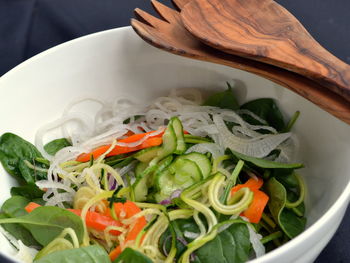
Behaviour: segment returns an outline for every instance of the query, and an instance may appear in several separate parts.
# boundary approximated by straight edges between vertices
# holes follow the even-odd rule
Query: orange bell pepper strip
[[[125,153],[133,152],[139,150],[155,146],[159,146],[162,142],[162,136],[164,132],[161,132],[161,133],[151,136],[144,141],[144,142],[137,146],[131,147],[122,146],[118,146],[118,145],[113,148],[113,150],[106,155],[108,157],[117,155]],[[107,151],[111,146],[112,145],[105,145],[97,148],[91,152],[89,153],[84,153],[82,154],[77,157],[76,161],[83,162],[89,162],[92,156],[95,160],[96,159]],[[150,131],[152,132],[148,132],[140,134],[135,134],[128,137],[124,139],[119,140],[119,142],[125,143],[129,143],[136,142],[140,140],[147,135],[149,135],[153,133],[155,133],[155,131]]]
[[[140,208],[136,206],[136,204],[130,201],[128,201],[123,204],[121,203],[115,203],[114,206],[115,211],[117,215],[117,216],[121,216],[124,212],[125,213],[125,217],[123,218],[129,218],[142,211],[141,210]],[[128,241],[132,241],[136,239],[138,235],[146,225],[147,223],[145,217],[141,217],[136,219],[136,223],[134,225],[132,229],[130,229],[126,236],[125,241],[126,244]],[[109,256],[111,260],[112,261],[113,261],[121,254],[122,250],[121,246],[120,245],[110,252]]]
[[[256,178],[250,178],[246,183],[237,185],[232,188],[231,191],[231,195],[232,195],[236,192],[242,188],[247,187],[253,192],[254,196],[252,201],[248,208],[240,215],[242,215],[248,218],[251,223],[257,223],[261,220],[262,214],[268,202],[269,198],[270,197],[263,192],[259,190],[262,186],[263,184],[263,180],[259,176],[256,181]]]
[[[118,221],[117,221],[110,217],[96,212],[88,211],[85,218],[86,226],[97,230],[98,231],[104,231],[106,227],[111,226],[122,226],[122,224]],[[33,202],[30,202],[25,208],[25,210],[29,213],[38,207],[40,207],[40,205]],[[81,210],[75,209],[66,209],[69,211],[79,216],[81,216]],[[109,231],[114,235],[119,235],[120,231],[114,230]]]

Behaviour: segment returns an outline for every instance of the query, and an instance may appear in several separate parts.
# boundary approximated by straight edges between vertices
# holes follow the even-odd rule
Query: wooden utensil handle
[[[195,36],[204,43],[222,51],[286,69],[304,76],[315,81],[350,101],[350,66],[334,56],[317,43],[298,20],[284,8],[272,0],[192,0],[183,7],[181,17],[186,28]]]

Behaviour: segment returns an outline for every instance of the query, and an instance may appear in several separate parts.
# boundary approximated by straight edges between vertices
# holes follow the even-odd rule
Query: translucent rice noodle
[[[182,122],[184,129],[193,135],[210,137],[216,144],[209,143],[199,144],[189,148],[187,152],[209,152],[215,157],[222,155],[226,147],[244,154],[257,157],[266,157],[273,149],[279,149],[281,153],[278,160],[285,162],[290,160],[291,150],[295,145],[295,140],[290,139],[291,133],[278,134],[273,127],[266,126],[266,122],[256,115],[246,110],[241,110],[234,112],[210,106],[202,106],[203,100],[200,90],[187,89],[173,89],[168,97],[159,97],[150,103],[144,105],[127,96],[121,96],[112,101],[106,102],[93,98],[80,98],[67,106],[61,118],[44,126],[37,132],[35,141],[36,145],[45,157],[50,160],[49,175],[46,181],[38,182],[39,188],[48,188],[43,198],[49,204],[63,207],[63,202],[72,202],[75,192],[74,188],[86,186],[86,172],[82,172],[83,167],[74,172],[74,165],[68,168],[62,168],[60,164],[75,160],[80,154],[88,152],[99,146],[113,144],[123,146],[137,146],[150,136],[147,136],[137,142],[129,143],[117,142],[129,131],[140,133],[151,131],[156,131],[153,135],[161,133],[171,117],[178,116]],[[62,137],[68,136],[73,146],[67,147],[59,151],[53,156],[49,156],[44,150],[45,139],[48,133],[61,130]],[[96,103],[97,107],[95,114],[88,114],[76,111],[85,102]],[[248,115],[261,123],[261,125],[252,125],[244,121],[241,115]],[[132,170],[134,163],[119,170],[121,177]],[[90,174],[90,187],[99,187],[97,179]],[[234,124],[231,132],[226,125],[227,121]],[[268,134],[260,134],[262,129],[268,132]],[[60,193],[59,189],[66,191],[66,193]]]

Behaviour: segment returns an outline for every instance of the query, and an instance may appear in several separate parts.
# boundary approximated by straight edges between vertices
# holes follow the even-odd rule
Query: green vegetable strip
[[[301,204],[304,200],[305,196],[305,186],[304,182],[301,177],[297,174],[296,173],[294,174],[296,177],[298,182],[299,188],[299,196],[298,200],[294,202],[290,202],[287,200],[286,199],[285,206],[285,207],[290,208],[295,208]]]
[[[276,223],[267,215],[264,213],[263,212],[262,217],[263,221],[269,225],[272,229],[276,227]]]
[[[220,199],[221,203],[223,203],[225,204],[228,197],[230,193],[233,186],[236,185],[236,182],[239,175],[244,165],[244,161],[241,160],[240,159],[236,165],[236,166],[231,175],[226,182],[227,184],[223,194]]]
[[[41,163],[47,166],[50,166],[50,161],[44,158],[36,157],[34,160],[39,163]]]
[[[291,209],[293,210],[293,211],[297,216],[301,217],[305,215],[299,210],[295,207]]]
[[[300,115],[300,111],[296,111],[290,120],[285,128],[282,132],[289,132],[292,128]]]
[[[169,227],[171,234],[172,239],[171,242],[171,248],[169,253],[165,261],[163,262],[168,263],[173,263],[176,255],[177,250],[176,245],[176,233],[174,228],[171,222],[169,222]]]
[[[275,232],[267,236],[264,237],[259,241],[263,244],[265,244],[269,242],[277,239],[283,236],[283,233],[280,231],[276,231],[278,232]]]
[[[232,215],[239,214],[247,208],[250,204],[253,199],[253,193],[249,189],[245,187],[237,191],[233,196],[228,198],[227,205],[222,204],[219,200],[219,192],[221,188],[225,181],[225,176],[219,174],[214,177],[209,187],[208,195],[211,206],[218,212],[225,215]]]
[[[224,155],[222,156],[221,156],[217,158],[214,159],[212,167],[212,174],[216,173],[217,171],[218,173],[218,168],[220,163],[223,161],[227,160],[231,158],[229,155]]]

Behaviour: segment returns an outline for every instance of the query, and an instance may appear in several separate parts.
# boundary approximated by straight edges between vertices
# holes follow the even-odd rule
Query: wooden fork
[[[194,0],[182,7],[181,17],[185,27],[196,37],[208,45],[225,52],[255,60],[289,70],[306,77],[342,96],[350,102],[350,66],[333,55],[320,45],[309,33],[304,27],[290,12],[273,0]]]
[[[184,27],[179,12],[164,5],[155,0],[151,0],[153,7],[158,12],[162,19],[159,19],[140,9],[135,9],[135,15],[137,19],[132,19],[131,24],[136,33],[147,42],[154,46],[177,55],[228,66],[253,73],[263,77],[283,86],[293,91],[312,102],[331,114],[349,124],[350,124],[350,103],[339,95],[334,93],[312,81],[295,73],[273,66],[252,60],[225,53],[207,46],[190,34]],[[180,9],[191,0],[172,0],[178,9]]]

